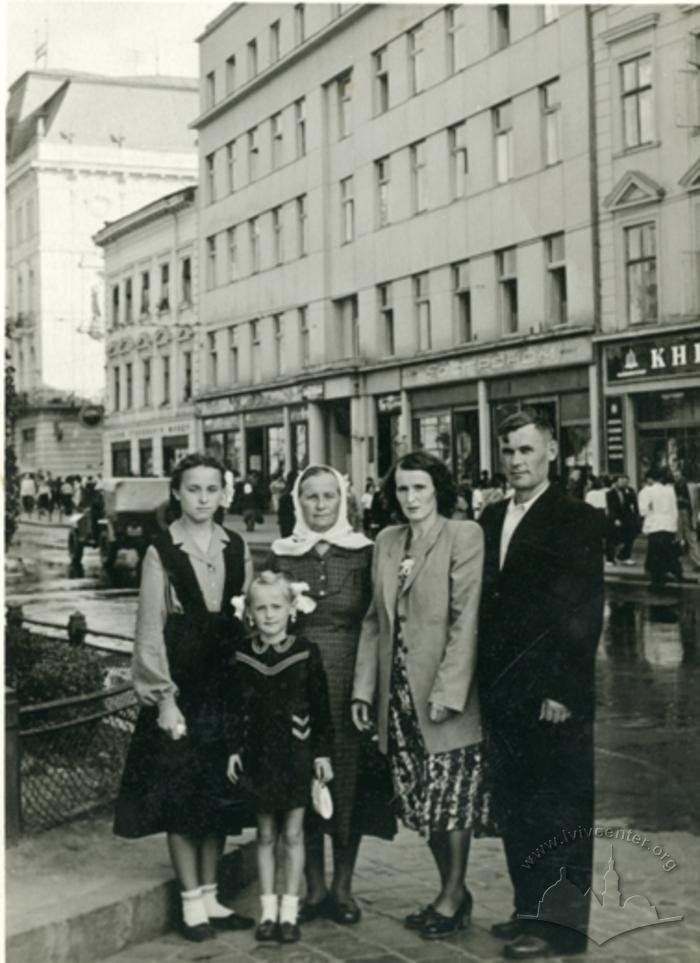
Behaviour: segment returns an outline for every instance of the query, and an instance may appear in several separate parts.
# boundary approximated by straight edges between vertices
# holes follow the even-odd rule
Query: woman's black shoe
[[[218,929],[234,931],[239,931],[251,929],[255,926],[255,920],[251,917],[242,915],[234,911],[230,915],[223,917],[215,917],[210,919],[210,925]]]
[[[285,944],[298,942],[301,937],[300,929],[298,923],[284,922],[280,923],[278,936],[279,942]]]
[[[404,919],[404,926],[410,930],[420,930],[428,916],[433,910],[432,904],[425,907],[407,915]]]
[[[308,923],[320,918],[324,918],[328,916],[330,907],[330,895],[326,894],[321,901],[313,903],[306,900],[300,905],[298,916],[298,922],[303,924]]]
[[[277,921],[269,920],[263,920],[258,925],[255,933],[255,937],[258,942],[270,942],[277,941],[279,936],[279,930]]]
[[[446,916],[440,913],[433,907],[431,912],[427,915],[419,933],[424,939],[435,940],[447,937],[469,925],[470,921],[472,900],[471,895],[467,893],[453,916]]]
[[[183,922],[180,928],[180,932],[184,938],[192,942],[203,942],[216,937],[216,931],[207,923],[198,924],[194,926],[190,926]]]
[[[359,922],[362,914],[360,909],[356,902],[352,899],[342,902],[338,901],[331,897],[328,909],[328,918],[341,925],[353,925]]]

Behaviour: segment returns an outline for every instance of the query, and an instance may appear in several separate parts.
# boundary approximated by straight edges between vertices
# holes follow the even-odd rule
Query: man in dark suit
[[[633,543],[640,530],[640,519],[636,494],[629,484],[629,476],[619,475],[606,494],[607,508],[606,561],[613,563],[618,559],[625,564],[633,564],[631,557]]]
[[[584,503],[570,499],[548,481],[549,469],[558,454],[551,427],[534,413],[518,412],[498,427],[501,461],[515,495],[486,509],[480,518],[485,534],[485,567],[479,631],[479,685],[493,771],[494,813],[502,831],[508,867],[514,890],[515,911],[511,919],[492,928],[495,935],[508,940],[503,952],[507,959],[528,959],[551,952],[572,953],[586,949],[587,938],[576,930],[522,917],[536,917],[544,891],[559,880],[562,865],[568,878],[583,893],[590,886],[593,836],[593,764],[594,660],[602,626],[603,604],[603,533],[599,512]]]

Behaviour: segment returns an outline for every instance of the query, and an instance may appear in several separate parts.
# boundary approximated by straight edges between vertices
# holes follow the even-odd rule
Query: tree
[[[9,546],[15,534],[20,505],[19,498],[19,490],[18,469],[14,443],[14,432],[17,413],[17,394],[15,388],[14,375],[15,371],[8,352],[5,353],[5,463],[4,467],[5,475],[5,547]]]

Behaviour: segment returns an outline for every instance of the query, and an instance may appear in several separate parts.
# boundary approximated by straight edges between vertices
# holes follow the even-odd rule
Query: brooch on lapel
[[[411,557],[407,557],[402,560],[399,569],[399,574],[400,578],[405,580],[410,574],[413,568],[415,561],[415,559]]]

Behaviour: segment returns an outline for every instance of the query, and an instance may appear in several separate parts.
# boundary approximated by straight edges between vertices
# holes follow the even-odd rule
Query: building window
[[[257,273],[260,269],[260,231],[258,218],[251,218],[249,222],[250,259],[251,273]]]
[[[236,227],[232,226],[227,229],[228,272],[228,277],[229,281],[235,281],[238,277],[237,237]]]
[[[258,142],[258,129],[255,127],[248,131],[248,151],[249,181],[255,180],[258,175],[259,143]]]
[[[557,233],[546,238],[547,267],[548,281],[548,319],[550,324],[555,326],[566,324],[568,319],[567,312],[567,290],[565,256],[565,233]]]
[[[301,363],[302,367],[307,367],[310,363],[310,335],[308,323],[308,308],[306,306],[298,308],[298,318],[300,346]]]
[[[228,94],[234,91],[236,86],[236,59],[235,55],[230,55],[226,61],[226,92]]]
[[[206,108],[211,108],[215,103],[215,72],[211,71],[206,76],[205,81],[206,103]]]
[[[215,189],[215,156],[213,153],[205,157],[205,176],[206,198],[206,202],[210,204],[216,200]]]
[[[426,141],[420,141],[410,147],[412,186],[412,199],[413,213],[417,214],[427,209],[427,178]]]
[[[497,253],[500,296],[500,309],[502,333],[509,334],[517,332],[518,326],[518,302],[516,248],[512,246]]]
[[[284,257],[283,230],[283,211],[281,205],[272,210],[273,235],[275,264],[279,265],[283,263]]]
[[[338,79],[337,84],[338,124],[338,135],[340,139],[346,136],[350,133],[352,119],[351,121],[352,103],[352,75],[349,73]]]
[[[448,129],[448,139],[450,155],[450,167],[451,193],[452,199],[463,198],[466,194],[468,167],[468,154],[466,140],[466,122],[463,122]]]
[[[382,349],[384,354],[389,355],[395,355],[395,340],[394,317],[391,283],[378,286],[378,298],[380,318],[380,332],[382,340]]]
[[[512,109],[511,101],[507,101],[493,109],[493,117],[495,137],[496,169],[496,179],[499,184],[507,182],[513,174],[512,156],[513,152]]]
[[[258,72],[258,57],[257,40],[253,39],[247,43],[247,57],[248,79],[254,78]]]
[[[271,148],[272,166],[274,170],[282,164],[283,156],[283,139],[282,116],[281,112],[271,116]]]
[[[294,11],[294,19],[295,41],[297,45],[298,45],[304,42],[306,36],[305,13],[305,6],[303,3],[295,4]]]
[[[117,284],[112,285],[112,321],[113,327],[118,327],[120,322],[120,291],[118,283]],[[18,303],[18,312],[21,307]]]
[[[390,217],[390,157],[385,157],[376,161],[375,165],[377,188],[377,224],[379,228],[385,226],[389,223]]]
[[[460,343],[466,343],[472,341],[473,337],[470,276],[470,261],[463,261],[453,266],[453,284],[456,319],[456,328],[457,338]]]
[[[543,115],[545,166],[551,166],[561,160],[561,118],[560,85],[559,80],[555,79],[541,86],[541,102]]]
[[[306,105],[305,98],[301,98],[295,102],[295,114],[296,146],[296,157],[304,157],[306,153]]]
[[[236,141],[234,140],[227,144],[226,150],[227,166],[227,172],[228,188],[229,194],[235,190],[236,180],[236,174],[235,170],[236,166]]]
[[[237,337],[237,330],[235,326],[231,326],[228,330],[229,351],[230,369],[229,373],[232,383],[236,383],[240,380],[239,361],[239,351]]]
[[[160,265],[160,292],[159,311],[168,311],[170,308],[169,283],[170,277],[169,263],[164,263]]]
[[[494,49],[497,51],[502,50],[510,44],[510,6],[507,4],[497,4],[492,7]]]
[[[162,404],[168,404],[170,401],[171,383],[170,374],[170,356],[165,354],[162,358]]]
[[[339,352],[339,358],[359,358],[359,316],[357,295],[348,297],[336,300],[334,304],[337,323],[337,328]]]
[[[283,361],[283,337],[282,314],[277,314],[272,316],[273,329],[275,373],[278,375],[282,373]]]
[[[207,264],[206,283],[209,290],[213,289],[216,285],[216,236],[211,236],[206,239],[207,255]]]
[[[218,383],[218,356],[216,340],[216,333],[212,332],[207,334],[208,362],[208,381],[211,386],[216,386]]]
[[[181,297],[183,305],[192,305],[192,270],[190,257],[184,257],[181,262]]]
[[[543,24],[546,25],[551,23],[559,19],[559,4],[543,4],[542,9]]]
[[[416,95],[424,89],[424,26],[420,25],[408,33],[409,57],[410,89],[412,95]]]
[[[306,195],[302,195],[296,199],[297,224],[298,246],[298,257],[304,256],[308,253],[307,234],[307,220],[308,216],[307,212]]]
[[[625,251],[628,315],[630,325],[657,320],[657,280],[655,224],[650,222],[625,229]]]
[[[270,24],[270,62],[273,63],[277,62],[280,58],[280,21],[278,20]]]
[[[151,359],[144,359],[142,365],[142,377],[143,399],[143,407],[150,407],[152,403],[151,376]]]
[[[385,112],[389,109],[389,83],[388,60],[388,48],[384,47],[374,53],[373,57],[374,65],[374,80],[375,114],[379,115]]]
[[[121,408],[121,373],[120,366],[116,365],[113,370],[113,390],[114,410],[118,412]]]
[[[644,55],[621,65],[621,77],[624,142],[625,148],[631,148],[652,142],[653,138],[653,113],[651,55]]]
[[[147,317],[150,313],[150,271],[143,271],[141,274],[141,304],[140,313],[142,317]]]
[[[429,350],[432,345],[431,318],[428,280],[428,272],[413,276],[414,305],[417,335],[418,350]]]
[[[125,279],[125,319],[126,323],[131,323],[133,320],[133,307],[132,284],[131,278]]]
[[[128,411],[133,407],[133,364],[129,361],[125,366],[125,381],[126,391],[125,406]]]
[[[261,377],[260,364],[260,350],[261,346],[260,342],[259,325],[259,320],[253,320],[249,322],[250,334],[251,356],[251,363],[252,379],[255,383],[259,382]]]
[[[353,176],[340,180],[341,205],[342,243],[348,243],[354,239],[354,181]]]
[[[458,6],[448,6],[445,12],[447,68],[448,76],[461,69],[465,66],[465,61],[461,33],[462,23],[458,21],[457,16],[458,10]]]
[[[183,387],[182,400],[185,402],[191,401],[193,394],[193,358],[191,350],[183,353]]]

